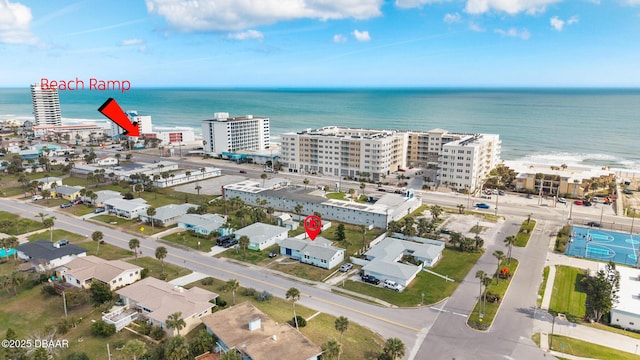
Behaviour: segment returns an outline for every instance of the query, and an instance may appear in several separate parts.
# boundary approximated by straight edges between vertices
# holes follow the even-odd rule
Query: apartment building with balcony
[[[408,131],[407,161],[407,165],[424,168],[434,168],[438,166],[438,160],[444,145],[451,142],[463,139],[474,134],[462,133],[451,133],[443,129],[437,128],[425,132],[417,131]]]
[[[358,129],[335,126],[329,126],[321,128],[286,133],[281,136],[281,161],[284,171],[295,173],[314,173],[345,177],[363,177],[378,181],[393,172],[405,167],[408,133],[385,130]]]
[[[270,122],[269,118],[261,117],[255,117],[251,115],[236,117],[230,117],[228,113],[222,112],[214,113],[214,119],[202,120],[202,134],[205,153],[219,155],[223,153],[235,152],[249,150],[264,150],[270,148]]]
[[[61,118],[61,112],[58,91],[54,88],[47,88],[43,89],[39,83],[30,86],[32,100],[33,112],[36,126],[58,126],[62,125]]]

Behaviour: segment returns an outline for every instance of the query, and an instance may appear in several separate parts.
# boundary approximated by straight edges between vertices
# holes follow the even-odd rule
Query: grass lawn
[[[284,260],[283,263],[276,263],[272,266],[270,268],[305,279],[317,281],[321,281],[336,270],[330,270],[318,267],[308,264],[304,264],[294,260]]]
[[[52,236],[54,242],[63,239],[67,239],[74,244],[87,239],[84,236],[70,232],[60,229],[54,229]],[[40,240],[45,240],[50,241],[50,234],[49,230],[45,230],[42,232],[30,235],[27,239],[30,242]]]
[[[462,253],[455,249],[445,248],[441,259],[432,270],[439,274],[447,276],[455,281],[451,282],[432,274],[423,271],[418,274],[416,278],[403,292],[399,293],[378,286],[374,286],[358,281],[345,281],[345,288],[359,293],[375,297],[398,306],[416,306],[420,304],[421,300],[421,294],[424,293],[424,304],[433,304],[451,295],[476,262],[482,253]]]
[[[137,265],[141,267],[149,269],[149,275],[156,278],[161,279],[164,277],[163,275],[161,263],[160,261],[154,258],[144,256],[137,259],[126,260],[128,262]],[[171,264],[164,262],[164,272],[166,276],[163,280],[169,281],[189,274],[192,272],[187,269]]]
[[[0,219],[5,220],[10,220],[14,221],[13,226],[7,229],[1,229],[1,231],[9,235],[14,236],[38,230],[44,229],[42,222],[34,219],[23,218],[15,214],[8,212],[0,211]]]
[[[362,230],[359,225],[344,224],[346,241],[341,242],[337,241],[336,230],[340,222],[332,221],[332,226],[326,230],[322,231],[319,235],[335,242],[334,245],[338,247],[346,248],[345,254],[345,258],[355,254],[363,248]],[[374,239],[383,233],[384,230],[377,228],[366,231],[365,238],[365,242],[367,245]]]
[[[351,322],[343,337],[343,351],[342,358],[358,360],[375,359],[377,355],[382,349],[385,340],[377,334],[366,328]],[[291,302],[275,297],[265,302],[259,302],[252,296],[244,296],[244,288],[240,288],[235,295],[237,304],[242,302],[249,301],[275,321],[281,323],[293,319],[293,312]],[[307,322],[307,326],[299,330],[316,344],[321,345],[332,339],[339,340],[340,334],[334,329],[335,317],[322,313]],[[220,280],[214,279],[214,285],[204,286],[199,281],[185,286],[189,288],[195,286],[212,291],[219,294],[221,298],[231,305],[232,296],[231,292],[224,292],[222,288],[225,283]],[[306,319],[310,318],[317,311],[296,304],[296,313]],[[257,289],[258,293],[263,290]]]
[[[346,201],[348,201],[345,197],[346,194],[342,192],[332,192],[330,193],[326,193],[326,198],[331,199]]]
[[[301,234],[305,233],[306,230],[305,230],[303,225],[302,222],[301,222],[299,227],[295,230],[291,230],[288,232],[288,236],[290,237],[294,237]]]
[[[541,306],[543,297],[545,292],[546,286],[547,281],[549,273],[549,266],[546,266],[543,270],[543,277],[542,282],[539,287],[537,298],[537,307],[540,308]]]
[[[280,255],[274,258],[269,258],[269,253],[273,251],[279,254],[279,245],[274,245],[261,251],[256,251],[247,249],[245,254],[243,249],[235,249],[231,248],[223,252],[216,255],[216,257],[224,257],[262,266],[267,266],[271,264],[275,264],[275,260],[279,259]],[[287,262],[290,260],[285,260],[283,261]]]
[[[116,216],[112,215],[98,215],[91,218],[92,220],[99,221],[109,224],[113,225],[117,225],[119,227],[125,226],[133,223],[137,221],[131,220]]]
[[[535,227],[536,223],[534,220],[531,220],[528,225],[526,220],[524,220],[519,231],[516,235],[516,241],[513,246],[522,247],[526,247],[527,244]]]
[[[69,176],[63,180],[64,185],[73,186],[79,186],[88,187],[92,185],[95,185],[95,182],[89,180],[83,177],[71,176]]]
[[[559,335],[549,335],[551,343],[551,337],[553,337],[552,342],[552,350],[580,357],[608,360],[610,359],[625,360],[638,359],[640,356],[615,349],[594,344],[572,338]]]
[[[531,338],[534,343],[539,347],[540,347],[540,340],[541,334],[539,332],[535,332],[537,333],[532,334]]]
[[[586,312],[585,304],[586,300],[586,294],[583,290],[580,281],[585,277],[583,269],[560,265],[556,266],[556,273],[549,311],[553,313],[562,313],[566,315],[567,319],[574,322],[579,321],[585,316]]]
[[[216,243],[214,238],[209,239],[198,236],[193,232],[185,230],[184,231],[173,233],[165,236],[160,239],[185,247],[184,246],[192,248],[199,251],[208,252]],[[200,246],[197,244],[200,243]]]
[[[483,306],[483,301],[477,301],[473,311],[469,316],[467,322],[470,327],[481,330],[489,329],[499,309],[500,303],[498,302],[493,303],[487,302],[484,306],[484,311],[482,319],[480,316],[480,312]],[[513,257],[508,265],[505,259],[503,260],[500,267],[501,269],[505,267],[509,269],[509,272],[512,276],[507,279],[500,279],[497,283],[494,281],[489,285],[485,291],[488,291],[499,295],[501,300],[504,299],[512,278],[516,271],[518,266],[518,261]]]
[[[106,260],[117,260],[125,258],[134,256],[132,251],[120,248],[106,243],[104,244],[100,244],[90,239],[89,240],[78,244],[78,246],[82,247],[87,249],[87,255],[96,255],[96,250],[98,251],[97,256]]]
[[[95,209],[95,207],[88,205],[83,204],[81,205],[75,205],[71,207],[63,209],[60,209],[60,211],[68,213],[77,216],[82,216],[88,214],[93,213]]]

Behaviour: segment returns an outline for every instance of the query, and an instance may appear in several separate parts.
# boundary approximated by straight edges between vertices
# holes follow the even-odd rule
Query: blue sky
[[[133,87],[362,87],[531,86],[571,87],[577,86],[640,87],[640,0],[331,0],[166,0],[58,1],[0,0],[0,87],[24,87],[41,79],[78,79],[129,80]]]

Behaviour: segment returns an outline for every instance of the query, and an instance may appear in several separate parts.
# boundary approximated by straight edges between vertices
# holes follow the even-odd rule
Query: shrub
[[[214,279],[210,277],[207,277],[201,280],[201,284],[207,286],[213,285],[214,281]]]
[[[272,294],[265,290],[259,293],[255,296],[256,300],[260,302],[268,301],[272,298]]]
[[[492,292],[490,291],[489,290],[486,294],[486,301],[490,303],[499,303],[501,299],[500,295]]]
[[[149,323],[145,321],[141,321],[143,322],[138,323],[139,327],[138,332],[142,333],[144,335],[148,335],[150,334],[152,329],[152,325]]]
[[[50,285],[46,285],[41,288],[41,293],[43,294],[52,296],[53,295],[57,295],[56,291],[54,287]]]
[[[161,340],[164,338],[165,334],[164,330],[158,326],[153,326],[150,332],[149,336],[155,340]]]
[[[217,306],[223,308],[227,306],[227,302],[219,297],[218,296],[215,300]]]
[[[251,297],[255,296],[257,292],[256,289],[252,288],[244,288],[241,295]]]
[[[168,278],[168,274],[167,273],[163,273],[161,274],[157,277],[161,280],[166,280]]]
[[[149,269],[147,268],[143,268],[141,272],[141,278],[143,279],[149,276]]]
[[[125,345],[125,341],[123,339],[119,339],[114,342],[114,348],[117,350],[121,350]]]
[[[125,196],[123,196],[125,200],[132,200],[134,197],[134,195],[130,192],[127,193],[123,195]]]
[[[297,319],[297,323],[299,328],[305,327],[306,325],[306,319],[305,319],[301,316],[298,315],[287,322],[294,327],[296,326],[296,317]]]
[[[102,320],[97,321],[91,325],[91,331],[93,335],[98,336],[104,337],[108,337],[114,334],[115,334],[116,330],[115,325],[106,323]]]

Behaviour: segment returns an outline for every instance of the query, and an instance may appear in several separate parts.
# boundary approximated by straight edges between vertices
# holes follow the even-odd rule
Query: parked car
[[[57,242],[60,246],[64,246],[69,244],[69,240],[67,239],[62,239]]]
[[[73,204],[71,203],[64,203],[60,204],[60,207],[63,208],[67,208],[72,207]]]
[[[576,205],[583,205],[583,201],[581,200],[575,200],[574,203]]]
[[[278,256],[278,253],[275,251],[271,251],[273,252],[270,252],[268,256],[270,257],[268,258],[273,258]]]
[[[582,205],[585,206],[592,206],[592,203],[590,201],[584,200]]]
[[[375,285],[379,285],[380,283],[380,279],[370,275],[363,275],[361,278],[363,282],[369,283]]]
[[[561,197],[558,197],[557,200],[558,203],[562,203],[564,204],[566,203],[566,199]]]
[[[42,200],[43,198],[43,196],[41,195],[33,195],[32,197],[32,201]]]
[[[225,248],[228,248],[237,244],[238,244],[238,240],[234,238],[231,239],[227,241],[222,243],[221,246]]]
[[[75,200],[77,201],[73,202],[73,204],[78,205],[84,204],[83,203],[83,201],[81,200]]]
[[[527,194],[526,198],[528,199],[532,199],[533,197],[533,195],[531,194]]]
[[[599,227],[597,228],[601,227],[601,224],[597,222],[593,221],[591,221],[586,224],[586,225],[592,227]]]
[[[631,189],[627,188],[623,190],[623,193],[628,195],[632,195],[633,193],[633,191]]]
[[[488,209],[491,207],[488,204],[484,203],[479,203],[475,205],[476,208],[483,209]]]
[[[96,214],[105,212],[107,210],[103,207],[98,207],[100,208],[96,208],[94,211],[95,214],[96,212]]]
[[[228,242],[234,238],[234,236],[232,235],[224,235],[217,238],[216,243],[218,246],[222,246],[223,244]]]
[[[505,195],[505,191],[501,190],[499,192],[498,190],[498,195],[503,196]]]
[[[346,263],[340,266],[339,271],[344,272],[346,272],[352,269],[353,265],[350,263]]]
[[[243,174],[246,174],[247,173],[246,170],[240,170],[239,172]]]
[[[394,281],[388,279],[384,281],[383,286],[385,288],[393,290],[397,292],[399,292],[403,290],[403,286]]]

